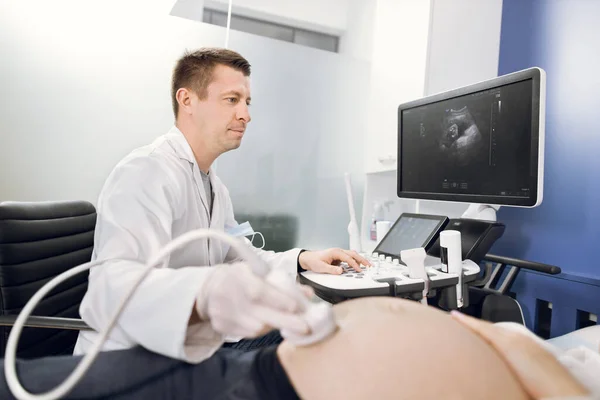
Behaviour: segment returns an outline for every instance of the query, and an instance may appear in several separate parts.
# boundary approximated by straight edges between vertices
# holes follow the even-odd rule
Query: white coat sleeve
[[[295,279],[298,272],[298,258],[302,249],[296,248],[282,252],[266,251],[252,246],[254,252],[262,259],[266,262],[273,268],[277,268],[284,269],[289,276]],[[243,259],[238,256],[234,249],[230,248],[225,262],[230,262],[243,261]],[[245,239],[250,246],[251,244],[249,240]]]
[[[302,249],[298,248],[294,248],[287,251],[281,252],[267,251],[253,247],[253,250],[265,261],[273,268],[280,268],[285,270],[291,277],[296,278],[298,271],[298,258]],[[228,193],[226,192],[228,206],[226,211],[225,224],[227,226],[232,226],[237,225],[234,216],[233,207]],[[231,262],[240,261],[241,259],[234,249],[230,248],[226,257],[225,262]],[[249,245],[251,243],[246,239]]]
[[[129,161],[115,169],[107,181],[98,202],[94,252],[97,260],[105,261],[100,265],[93,267],[90,272],[88,289],[80,307],[80,313],[84,321],[97,331],[104,330],[120,303],[144,269],[144,265],[153,254],[171,240],[171,229],[173,218],[173,205],[178,199],[173,188],[177,181],[175,176],[149,156]],[[209,267],[192,266],[176,269],[163,267],[152,270],[129,302],[109,338],[127,347],[139,345],[159,354],[193,363],[199,362],[211,356],[223,344],[223,337],[212,329],[208,321],[189,326],[189,320],[203,281],[213,270]]]

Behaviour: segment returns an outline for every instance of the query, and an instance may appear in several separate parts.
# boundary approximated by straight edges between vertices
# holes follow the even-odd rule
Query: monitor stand
[[[495,222],[497,221],[496,215],[496,211],[499,210],[500,206],[495,205],[479,204],[473,203],[469,205],[467,210],[463,213],[462,218],[470,219],[474,219]]]

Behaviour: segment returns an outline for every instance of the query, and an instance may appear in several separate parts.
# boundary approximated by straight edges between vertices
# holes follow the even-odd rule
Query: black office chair
[[[20,311],[37,290],[52,278],[69,269],[89,261],[91,257],[96,219],[96,210],[91,203],[83,201],[62,201],[58,202],[0,202],[0,356],[3,356],[10,329]],[[87,289],[87,273],[82,273],[62,283],[46,296],[37,307],[22,333],[17,354],[18,358],[34,358],[51,355],[72,354],[78,331],[89,327],[79,319],[79,305]]]
[[[492,322],[515,322],[525,325],[525,319],[521,307],[510,291],[512,285],[521,269],[530,270],[553,275],[561,273],[561,269],[555,266],[513,258],[487,254],[484,259],[483,277],[469,287],[469,306],[464,309],[464,313]]]

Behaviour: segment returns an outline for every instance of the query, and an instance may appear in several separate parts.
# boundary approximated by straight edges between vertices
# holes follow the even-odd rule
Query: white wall
[[[347,27],[340,39],[338,51],[339,53],[348,55],[363,60],[370,62],[372,57],[373,47],[373,36],[375,24],[375,12],[378,1],[370,0],[347,0]]]
[[[502,15],[502,0],[432,0],[432,22],[428,53],[428,69],[425,92],[428,95],[489,79],[497,76],[499,55],[501,19]]]
[[[371,58],[371,81],[369,109],[369,139],[367,149],[366,171],[376,171],[380,166],[379,157],[394,157],[388,168],[394,168],[397,154],[397,109],[400,104],[423,96],[426,69],[430,8],[430,1],[398,0],[378,0],[375,12],[373,38],[373,50]]]
[[[233,0],[233,12],[245,16],[312,30],[338,35],[343,33],[347,27],[347,10],[348,0]],[[227,10],[228,0],[205,0],[205,6],[218,9]]]
[[[127,8],[117,2],[37,1],[18,2],[0,3],[0,37],[9,38],[0,42],[0,59],[9,61],[0,63],[0,103],[0,173],[1,179],[0,200],[38,200],[83,199],[95,202],[104,179],[117,161],[134,147],[141,145],[166,131],[173,121],[170,103],[169,80],[173,64],[186,47],[193,48],[201,44],[218,45],[223,42],[223,33],[215,27],[201,27],[196,23],[168,16],[169,9],[156,2],[126,2]]]
[[[95,203],[103,183],[113,166],[133,148],[146,144],[169,129],[173,122],[170,98],[170,79],[173,65],[184,50],[205,46],[223,46],[225,34],[224,28],[169,16],[173,2],[128,0],[126,8],[117,0],[94,2],[38,0],[23,2],[0,3],[0,38],[0,83],[0,200],[43,200],[84,199]],[[346,226],[348,221],[342,175],[348,169],[358,181],[362,179],[362,135],[365,125],[361,112],[366,106],[367,65],[335,54],[253,35],[231,31],[230,47],[241,52],[252,63],[253,118],[241,148],[219,161],[218,172],[229,187],[236,208],[245,212],[284,212],[297,216],[301,223],[299,246],[347,246]],[[356,196],[362,198],[362,184]]]
[[[204,0],[178,0],[175,1],[171,10],[170,15],[189,19],[194,21],[203,22],[204,6]]]

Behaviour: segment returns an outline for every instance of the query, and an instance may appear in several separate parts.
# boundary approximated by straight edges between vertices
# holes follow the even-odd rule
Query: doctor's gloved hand
[[[320,251],[306,251],[301,253],[298,260],[301,267],[306,270],[321,273],[335,274],[338,275],[342,273],[342,268],[338,265],[342,262],[344,262],[358,272],[361,272],[360,265],[369,266],[370,262],[359,255],[356,251],[339,249],[338,247]]]
[[[241,262],[232,264],[217,266],[204,283],[203,288],[196,301],[196,310],[201,320],[210,322],[214,330],[226,336],[235,336],[249,338],[260,336],[273,329],[286,330],[302,335],[309,333],[309,327],[301,315],[302,305],[300,301],[280,290],[252,272],[248,264]]]

